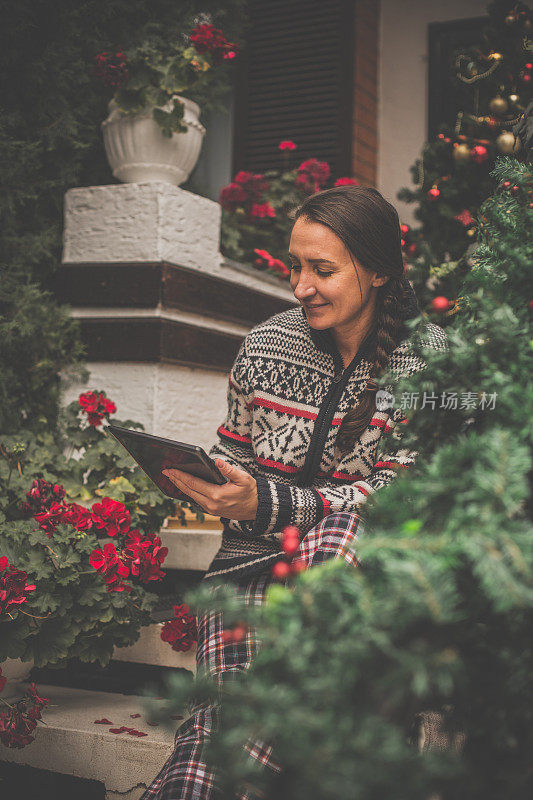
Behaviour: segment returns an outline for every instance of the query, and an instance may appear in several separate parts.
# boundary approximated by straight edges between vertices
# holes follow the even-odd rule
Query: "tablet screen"
[[[183,494],[165,475],[161,474],[163,469],[176,468],[212,483],[221,484],[227,482],[207,455],[200,447],[170,440],[136,431],[109,425],[107,429],[124,446],[147,475],[164,494],[175,499],[190,500],[188,496]]]

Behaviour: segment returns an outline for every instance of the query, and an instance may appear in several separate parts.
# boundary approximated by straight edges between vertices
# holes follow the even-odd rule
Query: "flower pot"
[[[163,135],[162,130],[152,117],[153,107],[147,108],[133,116],[126,116],[118,108],[113,100],[109,103],[109,116],[101,123],[106,154],[114,176],[120,181],[140,183],[153,182],[163,182],[179,185],[187,180],[198,159],[205,130],[204,126],[199,122],[199,107],[195,102],[180,96],[176,97],[185,104],[183,122],[188,128],[187,133],[175,133],[169,138]],[[172,104],[165,105],[163,110],[171,110]]]
[[[22,661],[19,659],[13,659],[9,658],[0,663],[0,667],[2,671],[2,676],[7,679],[4,689],[2,692],[2,698],[6,700],[18,698],[24,693],[31,670],[34,665],[33,660],[27,661]]]

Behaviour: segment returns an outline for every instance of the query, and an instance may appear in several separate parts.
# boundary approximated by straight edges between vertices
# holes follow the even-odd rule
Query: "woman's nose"
[[[310,284],[304,281],[300,275],[298,283],[294,289],[294,294],[296,298],[300,301],[304,300],[314,295],[316,291],[314,287]]]

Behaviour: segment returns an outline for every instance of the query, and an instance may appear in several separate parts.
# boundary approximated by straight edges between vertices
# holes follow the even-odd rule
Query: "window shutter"
[[[351,174],[351,154],[353,75],[354,0],[249,0],[249,26],[236,94],[233,173],[241,169],[257,172],[280,167],[283,162],[278,147],[281,140],[289,139],[299,145],[291,164],[313,157],[328,162],[334,177]]]

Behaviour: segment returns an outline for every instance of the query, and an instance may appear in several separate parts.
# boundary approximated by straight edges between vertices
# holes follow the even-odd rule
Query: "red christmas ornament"
[[[531,81],[531,75],[528,73],[522,73],[520,77],[521,77],[521,81],[526,84],[529,84]]]
[[[431,308],[435,311],[439,312],[443,312],[448,310],[450,306],[450,301],[446,297],[442,296],[437,296],[432,300],[431,304]]]
[[[529,62],[525,64],[525,68],[529,70],[533,69],[533,63]]]
[[[487,148],[483,145],[475,145],[471,150],[471,159],[476,163],[480,164],[485,162],[488,158],[488,152]]]
[[[290,574],[291,570],[289,564],[284,561],[279,561],[274,564],[272,571],[272,575],[277,579],[281,580],[287,578]]]
[[[520,190],[519,186],[517,185],[513,185],[510,190],[513,195],[517,195]]]
[[[437,187],[433,187],[427,192],[427,196],[429,200],[433,201],[437,199],[440,195],[440,191]]]
[[[405,235],[410,229],[409,225],[406,224],[402,224],[401,223],[400,228],[402,235]]]
[[[508,189],[511,185],[511,182],[508,180],[506,180],[501,183],[501,187],[504,189]]]

